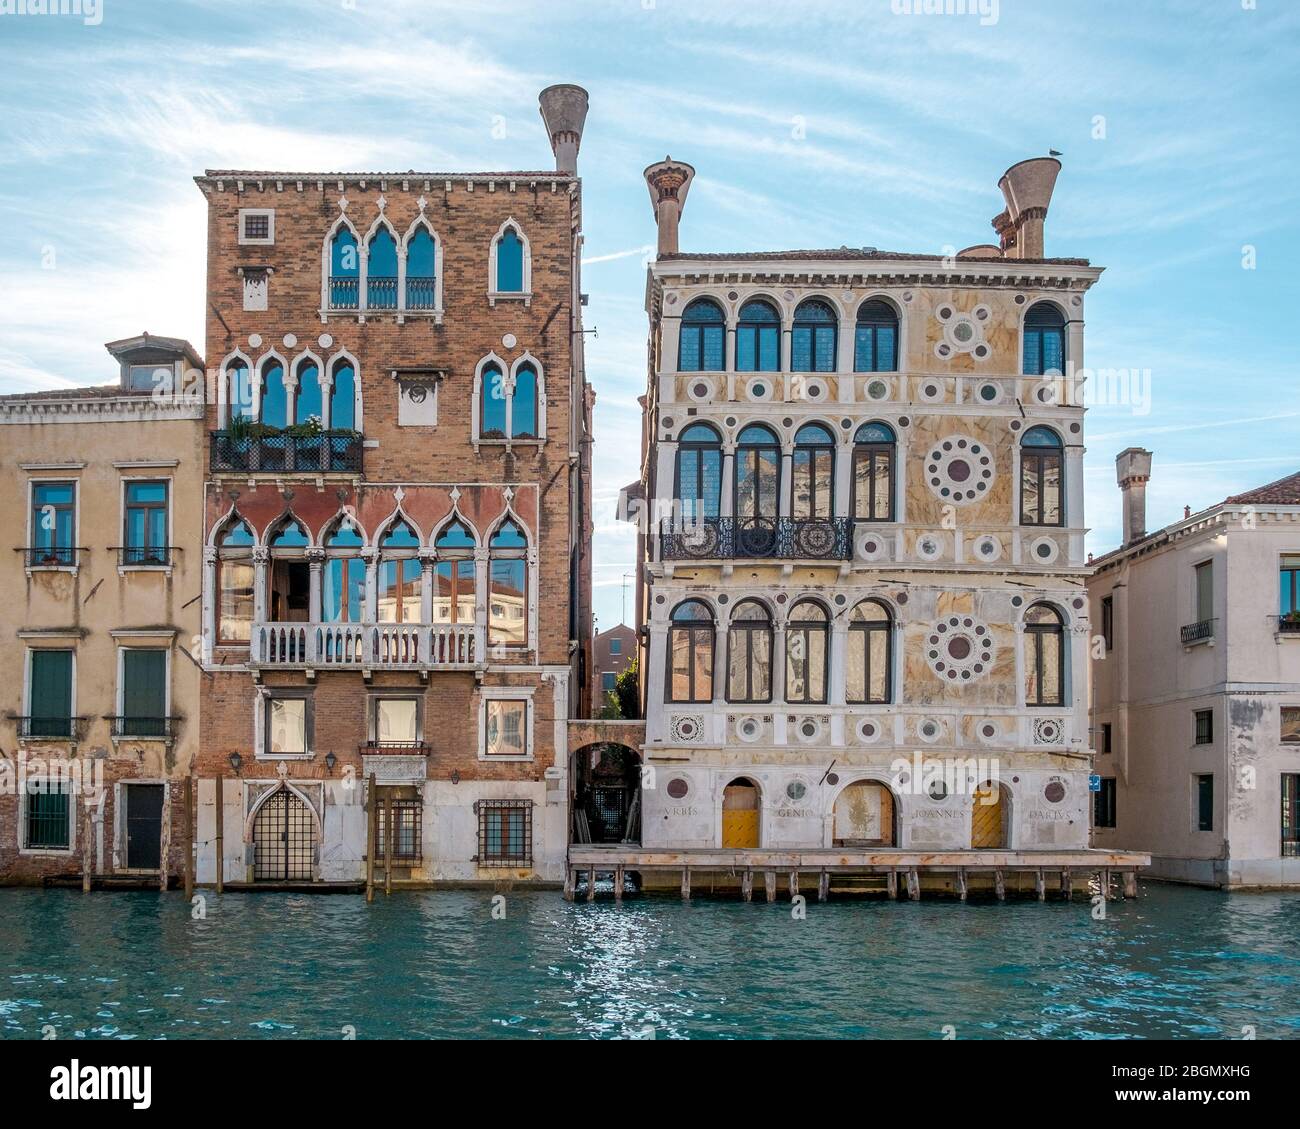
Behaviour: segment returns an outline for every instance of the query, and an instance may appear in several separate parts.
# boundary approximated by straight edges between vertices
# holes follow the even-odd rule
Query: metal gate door
[[[164,788],[162,784],[130,784],[125,786],[126,814],[126,865],[128,869],[158,870],[161,862],[161,837]]]
[[[255,880],[286,881],[312,881],[315,843],[315,824],[310,811],[297,795],[283,788],[268,798],[258,811],[254,826],[255,858]]]

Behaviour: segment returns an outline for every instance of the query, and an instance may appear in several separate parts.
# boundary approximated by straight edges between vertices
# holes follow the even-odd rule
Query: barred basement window
[[[422,859],[421,843],[422,801],[418,799],[395,799],[391,801],[392,821],[394,829],[391,861],[403,864],[418,864]],[[379,801],[377,809],[376,834],[376,860],[381,863],[387,856],[387,805]]]
[[[27,795],[24,846],[28,850],[67,850],[70,846],[71,825],[70,821],[71,811],[70,794],[67,785],[48,783]]]
[[[488,799],[476,801],[474,806],[478,821],[478,864],[483,867],[530,867],[532,863],[532,801],[525,801]]]

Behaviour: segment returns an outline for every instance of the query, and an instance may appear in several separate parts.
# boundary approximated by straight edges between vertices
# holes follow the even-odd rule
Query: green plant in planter
[[[1282,615],[1281,620],[1283,623],[1291,626],[1300,626],[1300,610],[1293,610]]]

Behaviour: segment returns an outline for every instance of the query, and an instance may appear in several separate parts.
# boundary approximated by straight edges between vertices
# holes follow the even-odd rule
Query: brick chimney
[[[679,246],[678,238],[680,215],[685,203],[690,184],[695,174],[693,167],[682,162],[673,162],[670,156],[663,161],[649,166],[644,172],[650,194],[658,228],[658,245],[657,252],[659,256],[677,253]]]
[[[1146,535],[1146,485],[1150,477],[1153,452],[1141,448],[1133,447],[1124,450],[1116,458],[1116,479],[1121,491],[1123,510],[1123,545],[1128,546]]]
[[[549,134],[558,173],[573,176],[577,175],[577,159],[589,104],[588,92],[580,86],[569,84],[547,86],[539,95],[540,112]]]
[[[1005,172],[998,183],[1008,208],[992,221],[1005,257],[1017,259],[1040,259],[1044,257],[1044,222],[1061,165],[1060,161],[1052,157],[1026,159],[1014,165]]]

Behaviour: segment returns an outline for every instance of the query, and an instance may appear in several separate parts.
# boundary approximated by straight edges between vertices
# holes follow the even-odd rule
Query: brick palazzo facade
[[[588,104],[585,90],[555,85],[539,98],[557,162],[555,172],[353,173],[210,171],[196,180],[209,205],[207,348],[218,391],[208,407],[202,589],[203,740],[197,763],[197,880],[215,881],[220,817],[224,882],[356,882],[365,875],[368,799],[377,806],[379,864],[388,856],[394,881],[556,880],[561,875],[567,844],[567,720],[589,715],[591,391],[585,380],[580,296],[581,192],[575,164]]]

